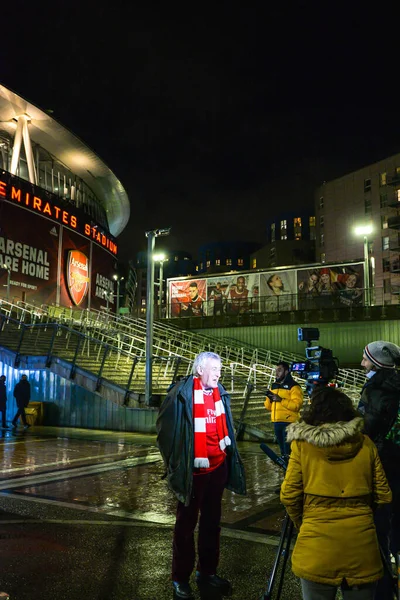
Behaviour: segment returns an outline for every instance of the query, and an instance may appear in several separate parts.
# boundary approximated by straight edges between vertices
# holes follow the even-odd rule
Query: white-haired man
[[[390,566],[390,549],[394,556],[400,551],[400,447],[388,439],[398,417],[400,394],[400,375],[396,368],[400,363],[400,347],[390,342],[382,341],[374,341],[365,346],[361,363],[365,370],[367,379],[362,391],[358,409],[363,414],[365,423],[364,430],[376,445],[393,495],[392,505],[386,505],[375,512],[375,524],[379,543]],[[375,594],[375,600],[393,599],[393,589],[390,575],[385,571],[384,578],[379,581]]]
[[[178,499],[178,503],[173,543],[172,580],[175,597],[189,599],[194,598],[189,580],[195,565],[194,531],[200,514],[198,540],[198,557],[196,571],[196,580],[199,587],[212,587],[226,593],[230,588],[230,583],[216,574],[219,558],[219,549],[221,506],[224,487],[241,494],[246,494],[245,474],[235,441],[229,396],[219,381],[221,373],[221,359],[217,353],[201,352],[194,360],[192,375],[177,383],[169,392],[160,409],[157,424],[157,442],[165,463],[168,485]]]

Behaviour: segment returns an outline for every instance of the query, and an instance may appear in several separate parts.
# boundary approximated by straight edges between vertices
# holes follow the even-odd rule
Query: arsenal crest
[[[69,294],[74,304],[79,306],[86,296],[88,291],[89,283],[89,259],[83,252],[76,250],[72,250],[68,252],[66,268],[67,268],[67,282]]]

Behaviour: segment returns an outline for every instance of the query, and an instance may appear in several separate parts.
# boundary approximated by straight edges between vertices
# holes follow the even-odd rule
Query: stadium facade
[[[101,159],[76,136],[57,122],[53,117],[0,84],[0,296],[13,301],[69,307],[113,309],[116,300],[115,280],[118,245],[116,238],[127,224],[131,212],[128,197],[119,180]]]

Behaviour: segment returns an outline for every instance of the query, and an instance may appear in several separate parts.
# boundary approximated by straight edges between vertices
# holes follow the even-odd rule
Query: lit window
[[[216,259],[215,264],[217,265],[215,266],[220,266],[221,261],[219,260],[221,259]]]
[[[174,260],[177,261],[179,260],[179,257],[176,255],[175,254]]]
[[[320,235],[320,246],[324,246],[324,235],[322,232]]]
[[[230,259],[226,259],[226,264],[227,266],[231,266],[232,264],[232,259],[228,258]]]
[[[319,208],[322,209],[324,208],[324,198],[321,196],[319,199]]]
[[[238,261],[238,266],[243,266],[244,262],[242,258],[239,258]]]
[[[381,219],[382,229],[387,229],[388,227],[388,217],[386,216],[382,216]]]
[[[396,191],[397,201],[400,202],[400,189],[399,189],[397,190]]]
[[[207,268],[210,267],[210,263],[211,265],[210,260],[207,260],[206,262],[206,266]]]
[[[311,216],[310,218],[309,216],[309,224],[310,228],[313,227],[315,227],[316,221],[316,220],[315,216]]]
[[[203,270],[203,266],[204,266],[202,261],[200,264],[200,270]]]
[[[147,299],[143,298],[141,300],[141,305],[144,306],[146,305],[146,300]]]
[[[271,242],[275,242],[276,237],[276,233],[275,224],[274,222],[272,225],[271,223]]]
[[[324,227],[324,217],[322,214],[320,217],[320,227]]]
[[[294,218],[294,227],[301,227],[302,225],[302,221],[300,217],[296,217],[298,218]]]
[[[301,232],[296,232],[295,235],[295,240],[297,241],[301,240],[302,236]]]
[[[195,268],[196,272],[200,271],[199,270],[199,266],[197,264]]]
[[[252,260],[252,268],[255,269],[256,269],[257,264],[257,260],[258,259],[254,258]]]
[[[281,236],[281,240],[287,240],[287,234],[282,233]]]
[[[400,175],[400,167],[396,167],[395,171],[396,173],[396,175]]]
[[[286,220],[281,220],[280,225],[281,230],[287,228],[287,220],[285,219]]]
[[[321,263],[325,263],[326,261],[326,253],[321,253],[320,256]]]
[[[388,250],[389,248],[389,236],[386,236],[382,238],[382,250]]]
[[[370,191],[371,189],[371,179],[369,178],[364,180],[364,192]]]
[[[385,172],[381,173],[380,174],[380,186],[385,186],[387,183],[387,173]]]

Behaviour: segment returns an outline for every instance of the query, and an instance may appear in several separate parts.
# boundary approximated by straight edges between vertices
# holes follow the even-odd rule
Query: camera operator
[[[400,365],[400,348],[393,343],[382,341],[374,341],[365,347],[361,364],[366,372],[367,381],[363,388],[358,408],[364,417],[365,423],[364,431],[376,444],[387,478],[393,494],[393,503],[375,514],[375,523],[379,542],[388,562],[390,563],[390,550],[395,557],[400,548],[400,447],[387,438],[397,419],[399,409],[400,389],[400,375],[395,367]],[[392,599],[392,594],[389,574],[385,573],[384,578],[379,582],[375,598],[381,600]]]
[[[295,382],[290,373],[289,363],[282,361],[276,365],[276,380],[271,387],[271,391],[267,392],[267,396],[264,405],[267,410],[271,411],[271,421],[274,425],[274,431],[280,450],[282,456],[286,456],[290,454],[290,446],[286,441],[286,427],[291,423],[299,420],[299,412],[303,403],[303,392],[300,386]]]

